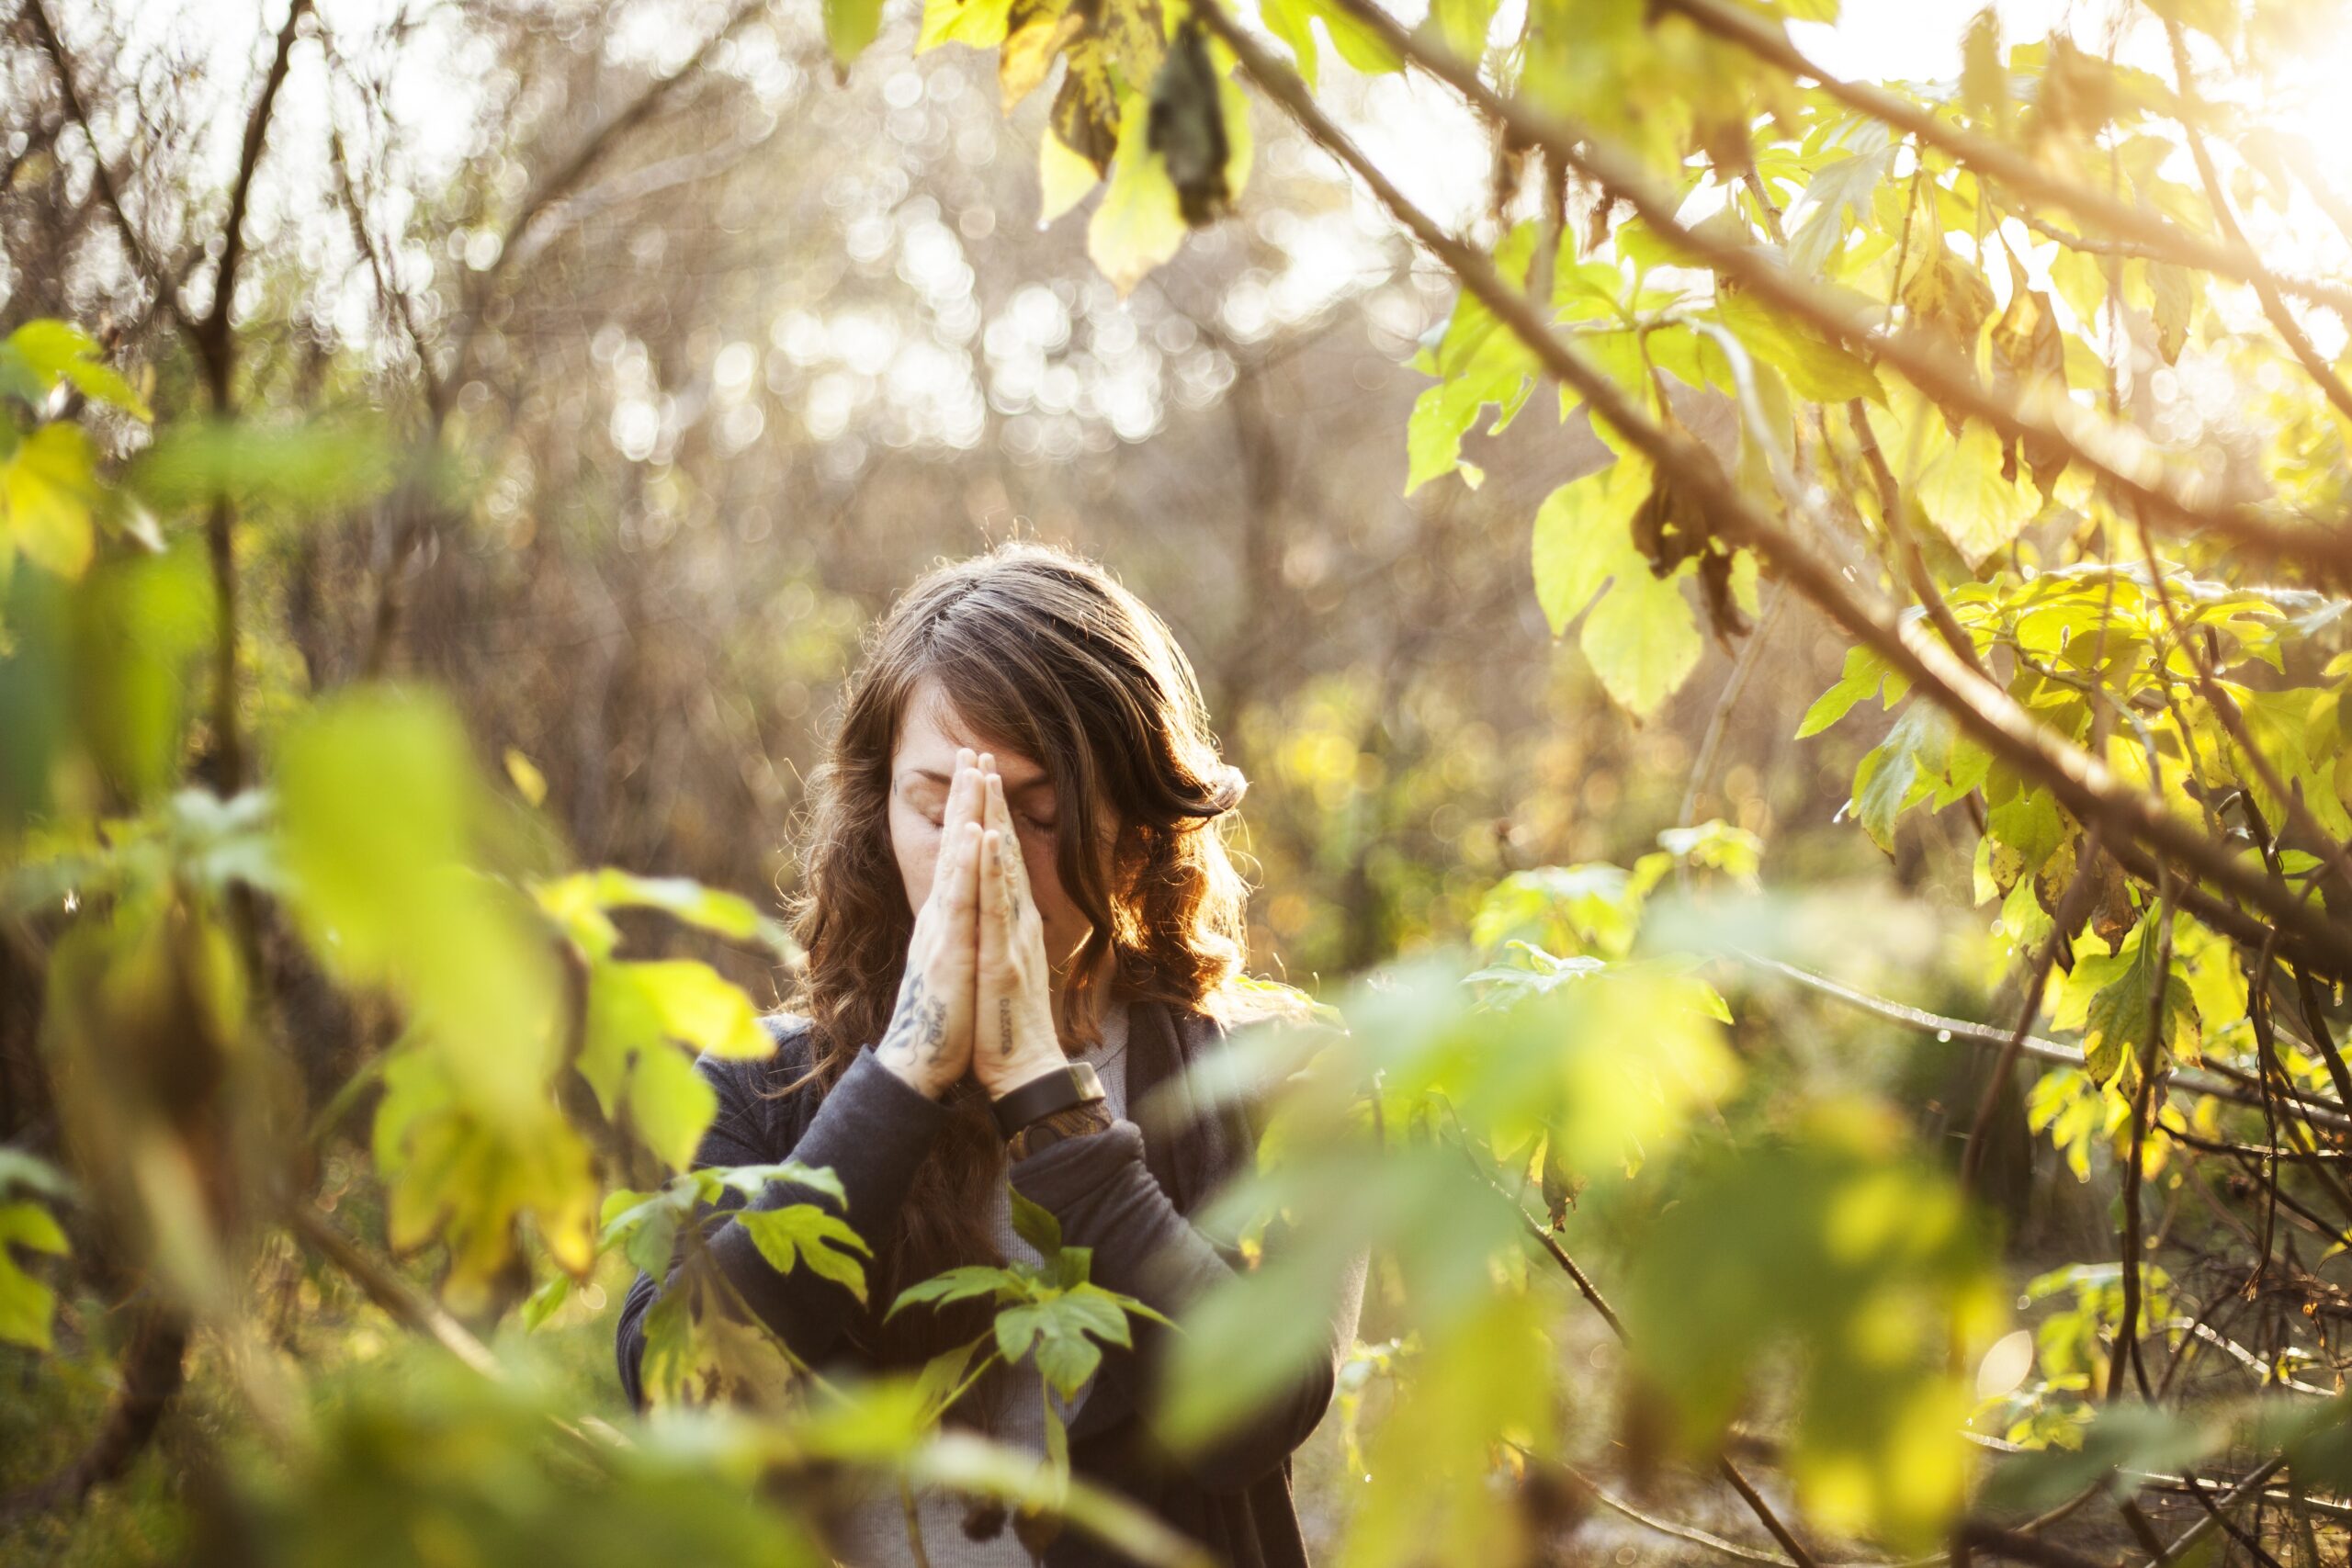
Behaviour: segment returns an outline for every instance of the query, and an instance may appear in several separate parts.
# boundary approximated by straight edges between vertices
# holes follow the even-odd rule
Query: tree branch
[[[591,134],[573,155],[529,190],[510,226],[498,258],[483,276],[481,292],[485,297],[502,278],[531,236],[532,228],[542,216],[567,199],[606,152],[620,140],[652,115],[678,86],[699,73],[716,49],[750,17],[763,9],[767,0],[741,0],[727,17],[677,70],[650,83],[631,103]]]
[[[1931,633],[1915,633],[1858,599],[1841,576],[1813,557],[1737,488],[1705,447],[1650,419],[1614,382],[1569,348],[1481,252],[1447,233],[1414,204],[1330,121],[1294,73],[1214,6],[1199,11],[1205,24],[1231,47],[1246,73],[1285,108],[1306,133],[1363,180],[1378,199],[1533,352],[1546,371],[1569,387],[1705,512],[1721,534],[1760,552],[1808,598],[1946,710],[1994,753],[2040,781],[2080,819],[2103,818],[2116,837],[2139,839],[2277,921],[2289,941],[2317,956],[2332,972],[2352,968],[2352,931],[2240,863],[2233,852],[2173,816],[2163,800],[2123,784],[2103,762],[2041,725],[2002,689],[1968,666]],[[1352,13],[1379,13],[1362,0],[1337,0]]]
[[[1798,966],[1757,953],[1735,950],[1732,955],[1752,967],[1786,978],[1830,999],[1907,1028],[1991,1049],[2007,1049],[2012,1032],[1981,1022],[1934,1013],[1856,989]],[[2259,1087],[2248,1075],[2209,1062],[2202,1072],[2185,1068],[2172,1076],[2185,1090],[2257,1109],[2261,1104]],[[2280,1089],[2318,1126],[2352,1134],[2352,1116],[2330,1102],[2288,1085]],[[2018,1055],[2082,1070],[2086,1063],[2081,1050],[2028,1033],[2018,1039]]]
[[[1979,383],[1968,363],[1942,344],[1908,328],[1884,332],[1830,291],[1792,276],[1768,251],[1679,222],[1680,197],[1654,183],[1639,164],[1595,139],[1585,128],[1530,109],[1487,87],[1476,66],[1406,29],[1372,0],[1333,0],[1405,59],[1453,89],[1513,137],[1571,163],[1636,212],[1654,231],[1761,299],[1799,317],[1859,356],[1888,364],[1941,405],[1986,423],[2004,438],[2058,450],[2177,533],[2211,528],[2251,548],[2352,575],[2352,532],[2282,525],[2245,504],[2208,507],[2168,488],[2155,453],[2137,431],[2100,422],[2062,397],[2045,400],[2047,414],[2072,422],[2064,430],[2013,396],[1996,396]]]
[[[90,145],[94,166],[94,182],[135,269],[156,293],[158,306],[185,330],[190,325],[182,311],[172,281],[149,252],[130,224],[118,187],[85,108],[68,55],[45,7],[44,0],[27,0],[25,12],[40,45],[51,61],[69,115]]]
[[[2176,76],[2177,96],[2187,108],[2180,124],[2217,224],[2229,243],[2245,249],[2245,239],[2204,137],[2192,114],[2198,104],[2184,30],[2177,19],[2164,17]],[[2352,391],[2317,352],[2287,306],[2275,281],[2259,269],[2249,280],[2266,315],[2303,369],[2342,415],[2352,419]]]
[[[1811,81],[1826,94],[1847,107],[1905,131],[2031,199],[2070,210],[2084,220],[2177,264],[2243,282],[2284,286],[2243,242],[2218,243],[2097,189],[2064,180],[2008,146],[1977,134],[1875,85],[1845,81],[1815,63],[1760,16],[1722,0],[1658,0],[1659,8],[1680,13],[1702,29],[1736,45],[1789,75]],[[2352,317],[2352,290],[2312,282],[2295,286],[2294,291]]]

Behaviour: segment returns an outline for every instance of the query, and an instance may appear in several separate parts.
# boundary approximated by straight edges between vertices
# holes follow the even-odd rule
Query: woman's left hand
[[[978,897],[978,944],[972,1071],[991,1099],[999,1099],[1022,1084],[1067,1064],[1053,1015],[1049,968],[1044,946],[1042,919],[1031,893],[1023,853],[1005,799],[1001,776],[984,760],[983,838]]]

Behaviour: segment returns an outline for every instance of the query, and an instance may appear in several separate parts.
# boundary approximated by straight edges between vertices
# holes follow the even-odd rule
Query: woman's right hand
[[[983,793],[979,759],[970,749],[962,749],[946,801],[931,891],[916,916],[894,1014],[876,1053],[886,1068],[930,1098],[939,1100],[969,1068],[973,1047]]]

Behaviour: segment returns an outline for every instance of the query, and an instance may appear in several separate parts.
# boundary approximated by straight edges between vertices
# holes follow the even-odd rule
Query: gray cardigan
[[[1242,1267],[1238,1254],[1186,1218],[1255,1156],[1255,1106],[1228,1104],[1197,1115],[1179,1074],[1223,1038],[1214,1020],[1147,1001],[1132,1010],[1127,1070],[1129,1105],[1153,1134],[1125,1118],[1102,1134],[1060,1140],[1011,1168],[1014,1186],[1057,1215],[1066,1244],[1091,1247],[1094,1281],[1142,1300],[1180,1321],[1190,1303]],[[1069,1428],[1072,1470],[1139,1502],[1238,1568],[1302,1568],[1307,1560],[1291,1490],[1291,1455],[1320,1422],[1354,1340],[1366,1265],[1360,1255],[1345,1269],[1325,1325],[1328,1356],[1306,1368],[1213,1449],[1180,1459],[1152,1438],[1137,1411],[1165,1354],[1168,1329],[1134,1319],[1135,1351],[1108,1348],[1095,1384]],[[794,1160],[833,1169],[848,1196],[846,1221],[881,1252],[922,1159],[952,1112],[896,1077],[865,1049],[820,1100],[815,1087],[771,1098],[808,1067],[804,1020],[778,1014],[764,1021],[779,1049],[771,1059],[698,1061],[718,1096],[718,1110],[695,1156],[698,1168]],[[743,1225],[729,1220],[710,1238],[716,1261],[750,1306],[804,1361],[862,1360],[844,1330],[858,1307],[847,1291],[802,1268],[781,1275],[764,1261]],[[644,1314],[657,1295],[654,1280],[640,1272],[621,1306],[616,1346],[621,1382],[639,1406]],[[1047,1568],[1070,1568],[1118,1561],[1090,1540],[1066,1529],[1046,1554]],[[753,1202],[763,1210],[803,1201],[837,1206],[806,1188],[773,1182]]]

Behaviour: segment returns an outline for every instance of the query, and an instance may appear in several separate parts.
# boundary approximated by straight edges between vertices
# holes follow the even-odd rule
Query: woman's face
[[[1060,881],[1057,862],[1059,804],[1044,765],[973,729],[954,708],[935,677],[925,676],[911,694],[893,751],[888,819],[892,846],[911,909],[919,909],[929,895],[942,835],[942,818],[960,748],[992,752],[1043,925],[1046,953],[1056,973],[1056,989],[1069,961],[1091,931],[1091,922],[1070,900]]]

